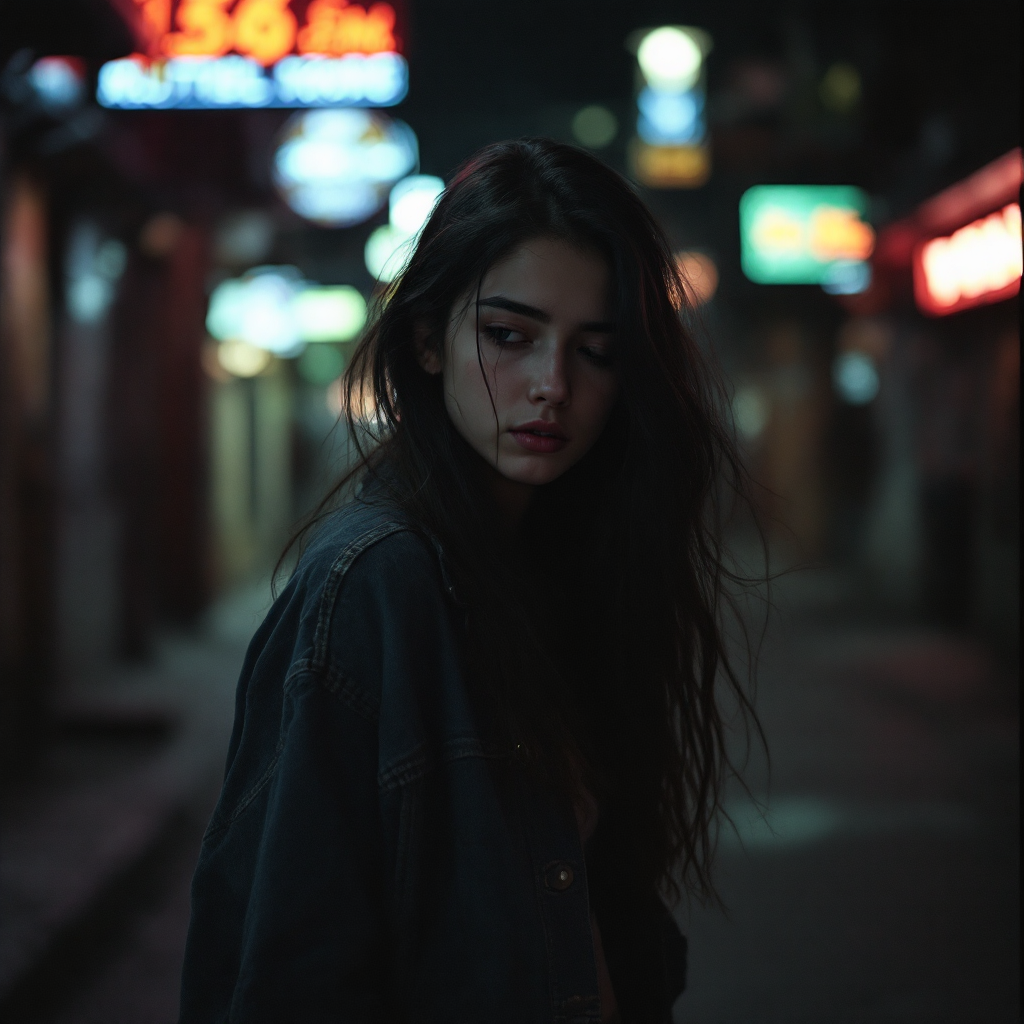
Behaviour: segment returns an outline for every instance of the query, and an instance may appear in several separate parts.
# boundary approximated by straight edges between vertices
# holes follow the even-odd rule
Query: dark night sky
[[[737,267],[736,204],[744,189],[758,182],[840,182],[861,185],[874,197],[876,224],[901,216],[927,197],[1018,144],[1019,10],[1015,2],[958,3],[910,0],[847,4],[691,0],[407,0],[406,30],[411,92],[393,114],[411,123],[420,140],[422,171],[448,177],[458,164],[486,141],[540,133],[571,141],[570,118],[582,104],[602,102],[619,115],[620,135],[601,157],[623,170],[633,111],[634,61],[624,42],[631,30],[668,23],[694,24],[710,32],[715,44],[707,65],[715,169],[709,183],[700,190],[648,193],[676,244],[704,246]],[[375,222],[343,232],[305,228],[280,205],[269,181],[269,166],[276,134],[289,111],[112,113],[106,116],[98,163],[80,154],[67,159],[93,163],[93,179],[108,191],[118,175],[132,185],[142,206],[167,205],[208,217],[230,207],[275,204],[283,220],[294,220],[292,258],[321,262],[323,276],[361,271],[361,243]],[[127,45],[103,0],[52,0],[37,4],[0,0],[0,49],[8,53],[20,42],[43,52],[84,52],[94,66]],[[846,117],[828,113],[817,96],[822,76],[836,60],[856,66],[863,82],[863,102]],[[766,67],[783,84],[778,104],[739,116],[723,116],[746,66]],[[104,179],[104,160],[117,171]]]
[[[444,174],[479,144],[504,134],[553,130],[550,108],[597,101],[627,111],[632,95],[633,62],[623,40],[635,28],[666,23],[694,24],[709,30],[716,44],[708,65],[710,94],[727,86],[731,69],[743,58],[760,58],[781,63],[793,86],[800,75],[818,78],[837,59],[853,63],[864,77],[865,93],[857,143],[840,157],[846,177],[877,191],[890,188],[901,175],[901,158],[918,143],[925,118],[947,118],[954,140],[943,177],[952,180],[1012,147],[1018,139],[1019,13],[1016,3],[944,3],[900,2],[800,5],[770,3],[643,0],[628,3],[614,0],[424,0],[413,7],[410,51],[412,86],[403,113],[421,134],[424,168]]]

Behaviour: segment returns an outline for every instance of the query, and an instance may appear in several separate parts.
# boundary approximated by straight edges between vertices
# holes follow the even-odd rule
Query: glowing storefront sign
[[[367,7],[341,0],[150,0],[135,0],[150,31],[149,52],[105,63],[99,73],[97,99],[102,106],[126,109],[197,109],[253,107],[388,106],[401,102],[408,89],[408,69],[395,31],[396,13],[393,4],[377,2]]]
[[[399,54],[385,53],[366,57],[354,54],[339,58],[290,56],[277,63],[269,74],[254,60],[239,56],[216,58],[180,58],[148,64],[137,56],[109,62],[101,67],[96,97],[102,106],[125,109],[198,109],[275,107],[392,106],[405,97],[408,83],[407,65]]]
[[[945,315],[975,306],[996,302],[1019,293],[1022,271],[1022,226],[1020,205],[1012,202],[999,211],[965,226],[947,237],[934,238],[917,247],[913,261],[915,299],[922,312],[935,316]]]
[[[867,209],[867,196],[854,186],[765,186],[750,188],[740,199],[741,261],[744,272],[750,280],[763,284],[821,284],[828,292],[847,294],[863,291],[870,283],[870,269],[866,261],[873,251],[875,236],[873,229],[863,219]]]

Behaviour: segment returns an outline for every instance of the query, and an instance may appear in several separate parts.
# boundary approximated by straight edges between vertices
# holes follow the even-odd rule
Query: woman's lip
[[[526,432],[544,434],[550,435],[563,440],[569,440],[568,436],[563,429],[556,423],[539,419],[519,424],[512,428],[512,432]]]
[[[554,453],[562,450],[568,443],[568,438],[560,437],[547,434],[535,433],[523,428],[517,428],[510,431],[511,436],[520,446],[529,451],[540,453]]]

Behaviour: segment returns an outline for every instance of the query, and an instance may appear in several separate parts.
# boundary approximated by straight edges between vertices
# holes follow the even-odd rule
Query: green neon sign
[[[749,279],[762,284],[827,284],[838,266],[865,261],[872,252],[875,238],[873,229],[865,220],[869,199],[861,189],[851,186],[761,185],[750,188],[741,198],[739,207],[742,269]]]

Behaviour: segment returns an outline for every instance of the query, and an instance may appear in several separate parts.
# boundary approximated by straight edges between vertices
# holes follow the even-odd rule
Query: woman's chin
[[[556,459],[550,456],[518,455],[507,459],[502,458],[495,467],[502,476],[513,482],[533,486],[541,486],[552,482],[564,474],[571,466],[574,460]]]

